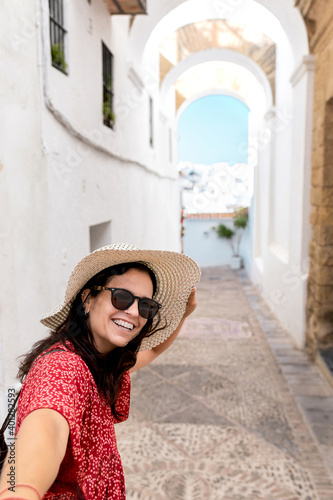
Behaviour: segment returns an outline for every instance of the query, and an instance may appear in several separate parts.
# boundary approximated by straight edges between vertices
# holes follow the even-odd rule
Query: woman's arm
[[[36,410],[30,413],[23,421],[19,430],[12,453],[9,458],[5,463],[2,472],[0,482],[0,491],[11,486],[9,481],[14,478],[15,484],[28,484],[34,486],[39,492],[42,498],[56,478],[61,462],[63,459],[66,451],[69,434],[69,426],[66,419],[58,412],[54,410],[45,408]],[[38,496],[31,488],[17,487],[14,493],[8,490],[0,495],[0,499],[20,497],[32,500],[37,500]]]
[[[157,357],[170,347],[177,337],[182,327],[185,320],[195,309],[197,305],[196,296],[196,288],[194,288],[188,300],[187,306],[183,317],[181,321],[176,329],[164,342],[153,348],[149,350],[145,351],[140,351],[137,356],[137,360],[134,366],[130,370],[131,373],[140,369],[152,362]]]

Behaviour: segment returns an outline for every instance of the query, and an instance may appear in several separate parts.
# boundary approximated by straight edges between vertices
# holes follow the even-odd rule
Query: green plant
[[[107,102],[103,102],[103,112],[104,122],[106,125],[111,127],[115,122],[115,115],[111,107],[111,105],[109,101],[105,101]]]
[[[65,56],[63,47],[56,43],[51,46],[51,53],[52,63],[60,69],[65,72],[67,67],[67,64],[65,60]]]
[[[235,232],[231,229],[223,224],[220,224],[217,228],[213,228],[217,233],[220,238],[223,238],[230,239],[234,236]]]
[[[247,227],[248,221],[248,209],[241,209],[233,214],[233,222],[234,230],[227,226],[223,224],[212,228],[217,232],[218,237],[223,238],[229,240],[233,255],[234,256],[239,256],[240,245],[243,231]]]
[[[237,229],[245,229],[248,223],[248,215],[244,215],[238,214],[234,220],[234,227]]]
[[[108,91],[111,92],[113,91],[113,80],[112,76],[108,75],[104,84]]]

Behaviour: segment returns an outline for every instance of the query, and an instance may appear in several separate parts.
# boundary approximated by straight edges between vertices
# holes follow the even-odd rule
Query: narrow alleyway
[[[127,422],[117,426],[118,442],[124,465],[128,500],[333,500],[333,390],[318,368],[309,361],[304,353],[294,348],[292,342],[273,316],[243,272],[235,273],[228,268],[205,268],[198,289],[198,308],[188,321],[181,336],[170,350],[151,365],[133,375],[131,417]]]

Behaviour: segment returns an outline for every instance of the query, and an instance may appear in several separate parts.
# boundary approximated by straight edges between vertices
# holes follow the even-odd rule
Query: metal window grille
[[[153,147],[154,143],[154,138],[153,131],[154,127],[153,118],[153,100],[150,96],[149,99],[149,129],[150,139],[149,137],[150,146]]]
[[[61,71],[66,73],[67,64],[65,58],[65,39],[66,31],[64,25],[64,15],[63,0],[49,0],[50,24],[50,33],[51,53],[52,65]]]
[[[113,128],[115,120],[113,106],[113,55],[106,46],[102,42],[103,62],[103,122],[107,127]]]

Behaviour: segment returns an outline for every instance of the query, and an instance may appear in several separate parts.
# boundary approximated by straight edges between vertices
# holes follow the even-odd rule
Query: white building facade
[[[30,349],[31,345],[47,333],[37,319],[61,302],[70,272],[76,263],[90,251],[110,243],[124,242],[143,247],[180,251],[180,207],[179,184],[174,147],[175,141],[170,141],[170,125],[159,109],[159,83],[152,72],[138,74],[141,66],[134,68],[129,45],[131,29],[141,19],[128,16],[111,16],[109,6],[102,0],[68,0],[22,2],[16,0],[4,2],[1,8],[1,54],[0,109],[1,123],[0,146],[0,240],[1,249],[0,372],[1,394],[13,383],[17,369],[16,357]],[[113,96],[113,128],[104,124],[103,44],[112,66],[112,76],[109,83]],[[61,27],[64,46],[50,36],[54,16]]]

